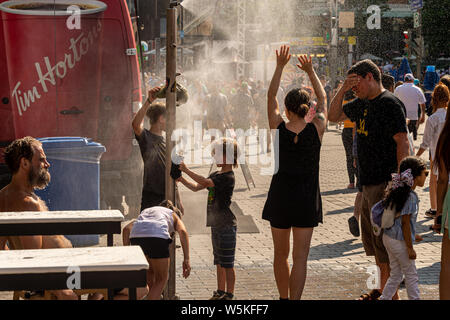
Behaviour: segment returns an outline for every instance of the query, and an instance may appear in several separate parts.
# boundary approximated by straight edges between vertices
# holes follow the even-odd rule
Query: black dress
[[[264,207],[262,219],[270,221],[272,227],[283,229],[294,227],[310,228],[318,226],[318,222],[322,223],[322,205],[319,184],[319,166],[321,142],[316,128],[314,124],[308,123],[304,129],[297,135],[293,132],[287,129],[284,121],[278,126],[279,144],[278,172],[273,175],[267,199]]]

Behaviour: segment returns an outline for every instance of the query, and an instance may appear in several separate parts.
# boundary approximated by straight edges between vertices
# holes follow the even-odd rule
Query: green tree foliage
[[[369,30],[367,27],[367,20],[370,15],[367,12],[367,8],[371,5],[377,5],[380,7],[382,14],[390,9],[387,4],[388,0],[347,0],[344,8],[355,12],[355,28],[350,30],[349,31],[349,35],[357,36],[358,48],[359,53],[371,53],[378,56],[382,56],[383,53],[393,48],[393,41],[391,33],[392,31],[392,19],[384,18],[381,19],[381,29],[375,29]]]
[[[427,49],[427,55],[431,58],[438,58],[441,56],[450,57],[449,23],[450,19],[450,13],[449,9],[450,5],[450,0],[428,0],[424,2],[424,6],[422,12],[422,33],[424,37],[425,46]]]

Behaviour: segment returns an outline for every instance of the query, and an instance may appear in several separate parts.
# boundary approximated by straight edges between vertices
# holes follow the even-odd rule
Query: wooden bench
[[[119,210],[80,210],[76,211],[36,211],[14,212],[0,212],[0,236],[15,236],[38,235],[73,235],[96,234],[107,234],[107,246],[113,246],[113,234],[121,234],[121,222],[125,220],[122,214]]]
[[[113,234],[121,234],[121,222],[125,220],[122,214],[119,210],[79,210],[75,211],[36,211],[14,212],[0,212],[0,236],[4,236],[9,237],[8,242],[11,249],[23,249],[15,243],[12,243],[14,239],[10,237],[33,235],[67,235],[100,234],[107,234],[107,246],[113,246]],[[14,292],[14,300],[23,295],[23,292]],[[104,293],[105,298],[113,295],[111,290],[106,294]]]
[[[120,246],[114,247],[67,248],[61,249],[19,250],[8,250],[0,251],[0,291],[35,290],[55,290],[72,289],[68,284],[77,284],[76,277],[78,273],[69,270],[79,268],[79,287],[73,289],[84,289],[106,288],[110,290],[118,288],[129,288],[129,300],[136,300],[136,288],[146,287],[146,272],[149,267],[146,257],[139,246]]]

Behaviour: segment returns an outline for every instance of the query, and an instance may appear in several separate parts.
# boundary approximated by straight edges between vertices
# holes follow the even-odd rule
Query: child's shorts
[[[130,241],[131,245],[136,245],[140,246],[144,253],[148,258],[153,259],[169,258],[170,256],[169,247],[172,241],[171,239],[165,239],[153,237],[146,238],[131,238]]]
[[[213,250],[214,258],[214,265],[219,265],[224,268],[234,268],[235,252],[236,244],[237,226],[230,226],[228,227],[214,228],[213,226],[211,229],[211,233]]]

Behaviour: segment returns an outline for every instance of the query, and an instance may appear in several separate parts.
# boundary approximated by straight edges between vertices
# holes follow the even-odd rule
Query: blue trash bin
[[[98,210],[100,207],[100,159],[102,155],[106,150],[104,146],[89,139],[81,137],[51,137],[47,138],[40,138],[47,160],[50,164],[49,171],[51,175],[51,180],[49,184],[45,189],[36,191],[36,193],[47,205],[50,211],[79,210]],[[99,242],[99,235],[66,235],[74,247],[97,245]]]

